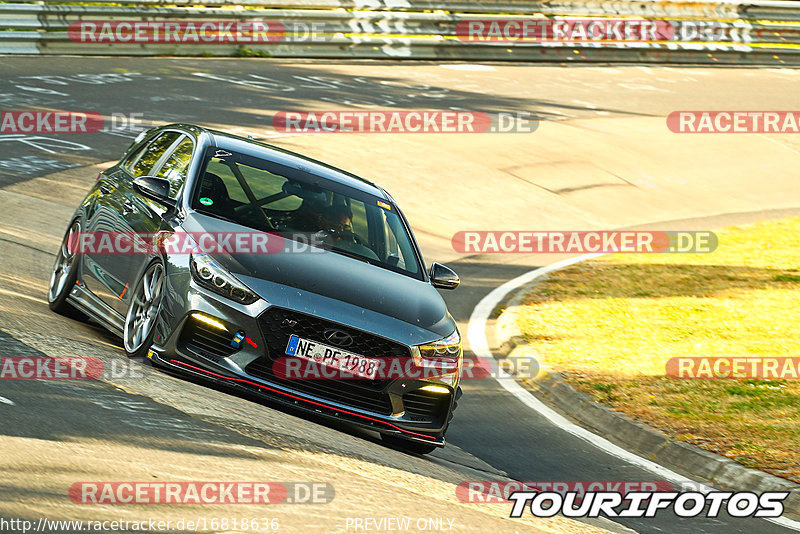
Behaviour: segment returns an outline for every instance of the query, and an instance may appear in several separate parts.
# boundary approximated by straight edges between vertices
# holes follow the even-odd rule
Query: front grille
[[[450,395],[444,395],[440,393],[430,392],[417,390],[407,393],[403,397],[403,403],[406,414],[410,416],[411,419],[419,421],[428,421],[433,422],[436,426],[440,424],[449,406],[450,400]]]
[[[217,361],[234,353],[237,349],[231,346],[232,334],[212,327],[190,317],[186,323],[179,339],[179,344],[195,353]]]
[[[331,343],[324,339],[323,332],[328,329],[333,328],[347,332],[353,339],[353,343],[345,350],[361,355],[376,358],[409,357],[410,353],[407,347],[380,337],[313,316],[277,307],[271,307],[262,314],[259,321],[267,347],[267,354],[249,364],[245,370],[248,374],[290,387],[295,390],[300,391],[344,405],[390,416],[392,412],[391,400],[385,390],[389,382],[384,380],[289,380],[276,377],[273,371],[273,364],[279,358],[286,356],[284,352],[291,335],[330,345]]]

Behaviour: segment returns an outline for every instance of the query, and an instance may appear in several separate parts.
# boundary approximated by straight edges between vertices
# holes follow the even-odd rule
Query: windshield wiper
[[[359,260],[373,265],[377,265],[374,260],[356,253],[343,249],[335,247],[328,248],[328,250]]]

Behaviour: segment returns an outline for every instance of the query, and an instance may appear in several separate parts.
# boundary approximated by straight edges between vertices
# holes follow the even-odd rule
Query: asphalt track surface
[[[86,58],[3,58],[0,64],[0,110],[61,109],[97,111],[105,116],[141,114],[145,122],[125,130],[84,135],[0,135],[0,187],[12,204],[0,214],[2,265],[0,343],[3,355],[88,353],[122,363],[125,358],[118,341],[97,327],[51,315],[44,302],[44,289],[57,243],[71,210],[68,199],[80,198],[81,188],[94,178],[80,178],[83,167],[116,159],[143,126],[172,122],[195,122],[253,134],[310,154],[370,177],[395,172],[405,159],[413,159],[416,170],[429,164],[424,140],[402,145],[402,153],[392,153],[390,141],[383,150],[336,154],[340,146],[326,154],[327,135],[312,140],[280,136],[269,128],[269,114],[280,110],[417,108],[495,111],[532,110],[542,121],[576,121],[659,118],[676,109],[718,109],[721,93],[734,109],[796,109],[797,85],[795,74],[753,70],[653,69],[584,68],[501,66],[474,71],[449,68],[430,63],[394,65],[385,63],[281,62],[233,60]],[[651,473],[620,460],[556,427],[490,380],[464,381],[464,395],[447,436],[448,447],[425,458],[408,456],[384,447],[369,432],[337,427],[187,382],[146,367],[142,377],[115,379],[116,388],[103,383],[1,382],[0,395],[14,403],[2,405],[1,437],[65,442],[101,438],[125,445],[133,455],[181,453],[203,462],[210,442],[235,456],[237,451],[266,445],[281,455],[288,444],[305,451],[323,451],[358,460],[362,469],[386,467],[450,483],[504,477],[525,481],[659,480]],[[458,291],[442,292],[465,337],[467,321],[479,300],[496,286],[554,259],[546,257],[458,256],[447,250],[447,223],[423,221],[413,207],[415,189],[393,184],[386,186],[421,229],[419,236],[428,261],[445,257],[464,280]],[[617,519],[626,528],[647,533],[766,533],[794,531],[766,521],[750,519],[682,519],[663,512],[653,519]],[[3,516],[37,517],[26,498],[58,503],[58,488],[40,480],[51,472],[29,473],[8,459],[0,489]],[[713,228],[800,213],[790,205],[760,201],[748,209],[712,209],[695,218],[680,216],[649,219],[653,229]],[[306,528],[343,530],[344,508],[327,511],[328,517],[296,523]],[[346,513],[377,517],[394,500],[391,491]],[[457,183],[445,182],[436,188],[443,207],[458,201]],[[456,530],[471,530],[468,504]],[[425,504],[424,492],[405,497],[412,507]],[[82,470],[51,459],[51,470]],[[513,532],[521,526],[510,522],[493,528]],[[644,83],[654,72],[664,80]],[[349,488],[342,482],[336,502]],[[490,219],[488,212],[465,215]],[[603,191],[589,193],[602,203]],[[497,135],[482,149],[491,151]],[[537,218],[517,224],[529,228]],[[361,142],[373,144],[373,137],[363,136]],[[501,519],[506,507],[494,514]]]

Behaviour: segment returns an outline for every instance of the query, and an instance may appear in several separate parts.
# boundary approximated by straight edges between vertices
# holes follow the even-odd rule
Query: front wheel
[[[162,290],[164,283],[164,266],[159,260],[149,265],[144,274],[137,283],[132,296],[131,303],[126,316],[123,332],[124,349],[130,358],[144,357],[151,346],[155,332],[155,326],[162,299]]]
[[[81,219],[76,219],[70,226],[59,248],[49,284],[48,295],[48,304],[50,309],[62,315],[69,315],[74,313],[74,309],[67,303],[67,298],[77,280],[78,255],[75,253],[76,243],[81,231]]]

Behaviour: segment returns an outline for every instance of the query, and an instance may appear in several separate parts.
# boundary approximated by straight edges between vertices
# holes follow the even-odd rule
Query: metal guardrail
[[[126,5],[110,5],[107,0],[84,0],[84,5],[65,4],[68,0],[0,4],[0,53],[15,54],[138,55],[259,55],[275,57],[396,58],[469,60],[644,62],[800,65],[800,0],[766,0],[745,2],[730,0],[669,1],[517,0],[455,0],[440,2],[433,0],[241,0],[207,0],[198,6],[177,0],[120,0]],[[702,40],[678,34],[671,40],[643,41],[613,41],[473,40],[464,38],[462,29],[471,21],[506,21],[510,19],[534,22],[567,20],[574,17],[608,20],[632,19],[652,21],[677,28],[688,25],[722,31],[720,39]],[[212,21],[226,22],[271,21],[281,23],[286,30],[270,42],[253,43],[79,42],[71,31],[81,22],[120,21],[166,21],[199,22]],[[312,32],[297,31],[314,26]]]

